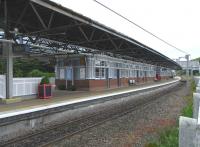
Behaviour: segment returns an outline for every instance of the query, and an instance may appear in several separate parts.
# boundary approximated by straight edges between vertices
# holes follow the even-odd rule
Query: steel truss
[[[165,67],[177,68],[181,67],[170,59],[163,55],[139,42],[120,33],[79,14],[69,9],[63,7],[55,3],[48,0],[0,0],[0,27],[5,31],[4,37],[9,39],[11,38],[26,51],[33,54],[41,54],[45,55],[54,54],[63,54],[87,52],[95,53],[99,52],[103,52],[108,54],[112,54],[121,58],[125,58],[137,61],[144,62],[156,65],[161,65]],[[0,37],[2,36],[0,33]]]

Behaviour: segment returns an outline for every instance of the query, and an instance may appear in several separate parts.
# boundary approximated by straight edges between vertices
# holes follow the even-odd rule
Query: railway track
[[[118,106],[104,110],[88,116],[84,116],[80,118],[65,122],[56,125],[43,129],[40,131],[34,132],[25,136],[19,137],[5,142],[1,142],[0,146],[5,147],[34,147],[38,146],[42,147],[46,147],[56,143],[62,140],[67,139],[74,135],[87,130],[95,127],[106,122],[117,118],[125,115],[138,109],[142,106],[144,106],[150,104],[154,101],[159,98],[160,95],[164,95],[170,91],[178,90],[176,89],[182,87],[180,86],[176,86],[176,88],[171,88],[161,93],[157,93],[153,96],[147,99],[147,98],[140,99],[133,103],[129,103],[125,102]]]

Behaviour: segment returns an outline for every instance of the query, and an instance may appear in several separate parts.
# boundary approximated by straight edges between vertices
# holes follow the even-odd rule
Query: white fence
[[[13,78],[13,96],[19,96],[32,95],[37,94],[38,86],[39,82],[40,84],[41,78]]]
[[[34,95],[38,93],[38,84],[40,83],[41,79],[40,77],[36,78],[13,78],[13,96],[15,97],[19,96]],[[6,84],[5,75],[0,75],[0,98],[5,98],[6,96]],[[51,84],[55,84],[55,78],[50,78],[50,82]]]
[[[195,78],[195,82],[197,85],[196,89],[196,93],[193,94],[193,118],[183,117],[181,116],[179,120],[179,147],[200,147],[200,76],[199,78]]]
[[[5,75],[0,75],[0,98],[5,98],[6,96],[6,90],[5,79]]]

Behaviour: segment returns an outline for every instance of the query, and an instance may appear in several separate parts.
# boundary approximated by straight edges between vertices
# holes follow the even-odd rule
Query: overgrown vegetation
[[[41,77],[45,76],[50,77],[55,76],[54,73],[54,65],[50,63],[39,61],[38,59],[32,58],[15,58],[14,60],[13,67],[13,71],[14,77]],[[6,64],[4,60],[0,60],[0,74],[4,74],[6,72],[5,70]]]
[[[188,117],[192,117],[193,113],[193,92],[195,91],[196,87],[195,83],[193,80],[191,83],[191,87],[189,88],[191,88],[189,96],[186,96],[185,99],[187,103],[187,105],[183,108],[182,112],[182,116]]]
[[[156,141],[146,144],[145,147],[178,147],[178,141],[179,129],[178,124],[177,122],[176,126],[169,128],[164,129],[163,131],[159,133],[159,137]],[[185,97],[187,104],[182,110],[182,112],[181,116],[190,117],[192,117],[193,113],[193,92],[195,91],[196,87],[194,81],[193,82],[192,80],[190,89],[191,87],[190,93],[189,95]]]
[[[35,69],[33,70],[26,75],[29,77],[53,77],[56,75],[53,73],[43,72],[37,69]]]
[[[200,63],[200,57],[199,57],[195,59],[192,60],[199,61]]]

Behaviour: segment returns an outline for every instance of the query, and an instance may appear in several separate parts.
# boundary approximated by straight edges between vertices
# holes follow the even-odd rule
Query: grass
[[[172,128],[168,128],[161,132],[160,131],[159,138],[159,139],[154,142],[150,143],[145,145],[145,147],[178,147],[178,134],[179,132],[178,127],[174,127]]]
[[[182,112],[182,116],[188,117],[192,117],[193,115],[193,105],[194,104],[190,103],[185,107],[183,108]]]
[[[192,117],[193,115],[193,92],[195,91],[196,87],[194,80],[193,82],[192,80],[191,85],[190,90],[191,88],[189,96],[186,96],[184,99],[186,100],[187,104],[182,110],[182,116],[188,117]]]
[[[179,129],[178,124],[177,122],[176,126],[169,128],[164,129],[163,131],[159,133],[159,138],[153,142],[146,144],[145,147],[178,147],[178,139]],[[186,100],[187,104],[182,110],[182,111],[181,115],[187,117],[192,117],[193,113],[193,100],[192,95],[193,97],[193,92],[195,91],[196,87],[194,81],[191,82],[191,87],[190,94],[184,98]]]

